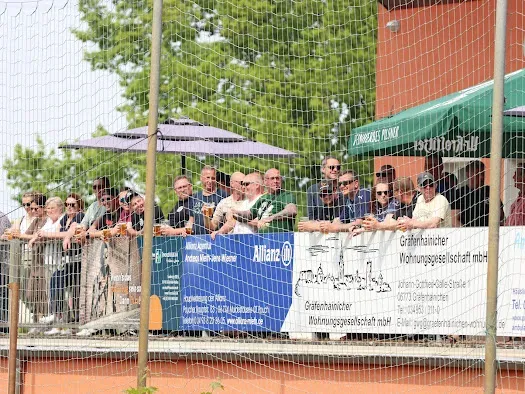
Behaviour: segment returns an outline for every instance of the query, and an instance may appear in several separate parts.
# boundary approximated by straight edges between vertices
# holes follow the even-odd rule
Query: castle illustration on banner
[[[300,297],[302,296],[301,291],[303,287],[314,288],[319,287],[324,288],[328,285],[331,289],[338,290],[367,290],[371,292],[383,293],[392,291],[390,284],[387,282],[381,270],[374,272],[373,267],[373,262],[370,260],[366,262],[366,268],[360,271],[359,268],[349,274],[345,274],[345,266],[344,253],[345,249],[350,250],[354,250],[360,253],[368,254],[377,252],[379,249],[373,249],[363,245],[359,246],[344,247],[339,241],[339,256],[337,264],[337,273],[330,273],[327,266],[330,262],[319,258],[319,265],[316,271],[310,269],[300,271],[298,279],[294,287],[295,294]],[[331,247],[324,245],[313,245],[307,249],[311,257],[316,257],[330,252]],[[327,240],[339,240],[336,238],[331,238]]]

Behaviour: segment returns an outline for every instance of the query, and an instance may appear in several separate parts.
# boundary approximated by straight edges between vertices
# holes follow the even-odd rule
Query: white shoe
[[[28,332],[28,335],[34,335],[38,334],[42,332],[43,331],[39,328],[33,327],[35,328],[31,328]]]
[[[72,330],[67,328],[66,329],[62,329],[60,333],[62,335],[70,335],[72,334]]]
[[[86,328],[87,329],[83,329],[75,335],[83,337],[81,336],[87,337],[92,335],[96,333],[97,331],[97,330]]]
[[[50,314],[52,315],[45,316],[41,318],[40,318],[39,322],[42,324],[52,324],[55,320],[55,316],[54,314]]]
[[[54,327],[52,329],[45,332],[44,331],[44,335],[50,336],[54,335],[58,335],[62,333],[62,330],[59,328]]]

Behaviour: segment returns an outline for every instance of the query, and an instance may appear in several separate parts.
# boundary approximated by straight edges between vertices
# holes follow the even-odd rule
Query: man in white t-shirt
[[[231,195],[221,200],[217,205],[211,218],[204,216],[204,223],[206,228],[212,231],[214,231],[221,227],[226,221],[226,216],[233,209],[238,210],[241,206],[244,200],[244,189],[242,185],[245,175],[240,172],[234,172],[230,177],[230,183]]]
[[[425,229],[443,227],[451,227],[452,223],[451,218],[451,209],[448,200],[442,195],[436,192],[436,185],[433,175],[427,172],[418,174],[417,181],[421,195],[418,198],[414,209],[412,218],[404,217],[398,219],[398,228],[402,230],[417,229]]]
[[[246,175],[242,183],[244,192],[246,199],[244,199],[239,207],[233,208],[237,211],[248,211],[259,199],[264,193],[264,182],[260,173],[255,172]],[[228,215],[228,219],[224,225],[217,231],[215,231],[210,235],[214,240],[217,234],[225,234],[229,233],[234,234],[252,234],[257,232],[257,222],[240,222],[233,218],[232,216]]]

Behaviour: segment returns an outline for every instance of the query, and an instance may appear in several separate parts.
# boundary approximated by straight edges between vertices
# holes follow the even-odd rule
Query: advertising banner
[[[295,245],[293,283],[294,289],[292,306],[281,331],[300,332],[314,332],[469,335],[485,335],[485,326],[487,253],[487,229],[465,229],[449,228],[423,231],[398,232],[378,231],[350,238],[345,234],[295,234]],[[523,308],[525,304],[525,291],[522,254],[517,254],[514,240],[519,234],[519,228],[502,231],[498,309],[498,335],[523,336]]]
[[[183,252],[184,273],[182,277],[182,328],[186,330],[200,330],[279,331],[289,310],[292,299],[292,275],[294,246],[294,233],[277,233],[273,234],[218,236],[213,242],[209,236],[200,236],[186,237]]]
[[[140,262],[138,255],[136,240],[125,237],[120,238],[113,238],[106,242],[101,240],[93,240],[84,246],[82,250],[80,309],[80,324],[100,322],[100,327],[108,325],[112,329],[119,320],[117,316],[113,320],[111,316],[120,315],[138,308],[140,297]]]
[[[182,259],[181,252],[183,240],[181,237],[153,237],[151,277],[150,320],[150,329],[163,330],[179,330],[181,311],[181,289]],[[142,250],[143,237],[139,237],[139,250]]]
[[[219,236],[213,241],[209,236],[155,237],[153,243],[150,330],[303,332],[403,334],[485,335],[486,288],[488,256],[486,228],[448,228],[402,232],[377,231],[350,238],[347,234],[289,233]],[[120,322],[123,314],[137,307],[140,296],[140,264],[138,244],[141,250],[142,240],[141,236],[136,240],[116,239],[109,242],[95,241],[83,249],[82,282],[82,321],[99,324]],[[501,227],[498,284],[498,336],[525,336],[525,229],[521,227]]]

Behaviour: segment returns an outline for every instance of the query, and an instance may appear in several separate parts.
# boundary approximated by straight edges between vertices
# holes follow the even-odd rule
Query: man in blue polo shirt
[[[359,182],[357,174],[354,170],[347,170],[340,175],[338,184],[340,190],[344,197],[344,205],[340,212],[340,216],[331,223],[322,223],[322,231],[329,232],[335,232],[346,231],[351,232],[354,227],[362,223],[362,219],[366,214],[370,212],[370,190],[360,188]]]

